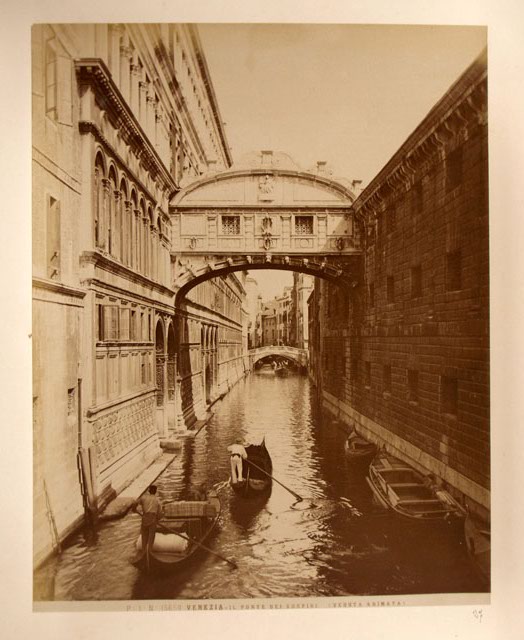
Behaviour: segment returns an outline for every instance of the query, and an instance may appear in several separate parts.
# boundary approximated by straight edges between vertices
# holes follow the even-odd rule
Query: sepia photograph
[[[223,2],[83,2],[39,4],[29,0],[4,6],[2,127],[5,226],[4,261],[3,469],[6,489],[2,568],[3,636],[21,638],[219,638],[247,632],[254,640],[333,637],[482,640],[520,637],[518,615],[521,572],[520,426],[524,418],[520,398],[521,228],[515,212],[523,166],[518,148],[524,132],[521,116],[522,10],[511,0],[431,4],[335,1],[324,8],[311,0]]]
[[[409,595],[472,594],[472,602],[490,602],[490,466],[487,36],[486,27],[382,25],[132,23],[49,24],[32,26],[33,370],[33,549],[35,602],[175,600],[312,599],[328,607],[337,597],[385,596],[392,605],[406,603]]]

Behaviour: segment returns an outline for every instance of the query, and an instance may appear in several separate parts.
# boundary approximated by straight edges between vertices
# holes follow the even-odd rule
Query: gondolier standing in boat
[[[237,438],[235,442],[226,449],[230,452],[231,478],[233,483],[241,482],[243,481],[242,472],[242,460],[247,458],[247,453],[241,438]]]
[[[157,524],[163,514],[163,509],[160,500],[156,495],[157,491],[156,485],[150,485],[148,494],[143,494],[133,506],[133,510],[142,516],[141,530],[142,544],[142,553],[151,552],[154,542]]]

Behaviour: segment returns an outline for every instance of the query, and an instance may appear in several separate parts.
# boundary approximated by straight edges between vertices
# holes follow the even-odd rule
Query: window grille
[[[119,339],[119,311],[120,311],[118,306],[110,306],[108,305],[104,307],[104,339],[108,341],[115,341]]]
[[[47,250],[47,274],[50,279],[60,279],[60,266],[61,268],[60,251],[61,246],[60,239],[61,235],[60,214],[60,202],[53,197],[49,197],[47,208]]]
[[[384,365],[383,370],[383,387],[384,393],[391,393],[392,386],[391,365]]]
[[[295,216],[295,233],[298,235],[313,235],[313,216]]]
[[[419,372],[415,370],[407,370],[408,386],[408,401],[414,403],[418,402],[419,396]]]
[[[422,296],[422,269],[421,265],[417,265],[411,268],[411,298],[417,298]]]
[[[130,341],[130,310],[126,308],[122,308],[120,311],[120,340],[126,341]]]
[[[225,235],[240,235],[240,216],[232,215],[234,216],[222,216],[222,233]]]
[[[458,403],[458,379],[445,376],[441,376],[441,408],[443,412],[452,415],[457,415]]]
[[[46,43],[46,65],[45,76],[46,84],[45,103],[46,115],[51,118],[56,120],[57,116],[57,58],[54,40],[51,40]]]

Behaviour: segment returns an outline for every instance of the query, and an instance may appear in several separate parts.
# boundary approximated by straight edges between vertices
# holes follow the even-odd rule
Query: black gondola
[[[251,497],[261,495],[271,487],[272,460],[266,447],[264,438],[260,445],[249,445],[245,447],[248,457],[247,461],[242,459],[242,474],[243,480],[240,482],[231,482],[232,487],[237,494],[245,497]]]

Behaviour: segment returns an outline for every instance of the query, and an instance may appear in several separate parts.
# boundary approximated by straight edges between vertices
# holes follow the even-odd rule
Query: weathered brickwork
[[[323,369],[316,372],[323,389],[360,415],[370,419],[401,441],[409,443],[414,454],[422,452],[437,462],[432,471],[441,471],[443,465],[489,491],[489,287],[488,254],[488,162],[485,59],[479,59],[455,84],[354,204],[365,238],[364,279],[345,302],[343,291],[326,282],[316,283],[317,295],[312,297],[312,315],[319,314],[320,332],[315,357]]]

